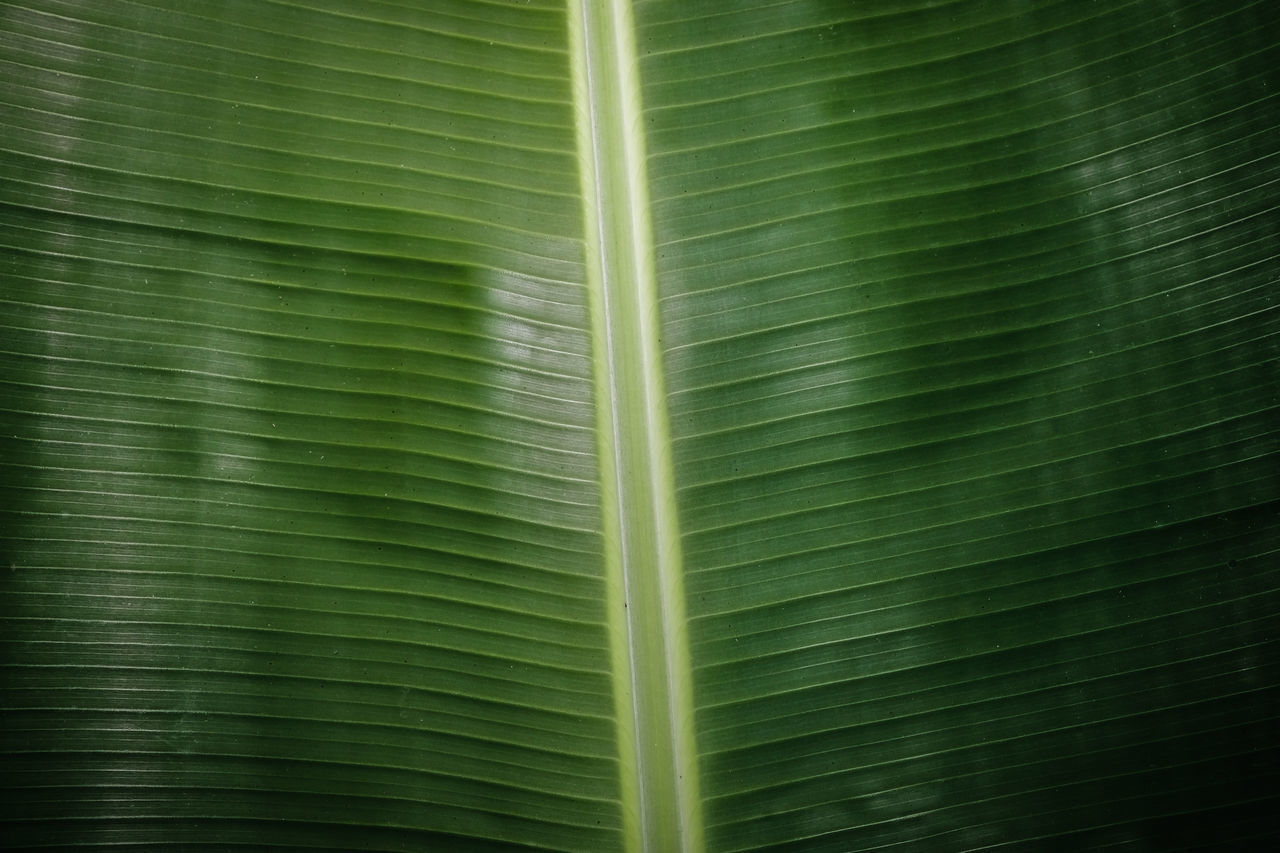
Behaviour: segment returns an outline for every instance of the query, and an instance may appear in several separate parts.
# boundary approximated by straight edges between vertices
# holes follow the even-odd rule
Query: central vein
[[[659,342],[657,302],[633,22],[627,0],[575,0],[571,21],[575,88],[595,357],[595,373],[615,700],[618,724],[625,833],[629,850],[653,853],[702,850],[702,834],[692,716],[691,677],[685,624],[681,556]]]

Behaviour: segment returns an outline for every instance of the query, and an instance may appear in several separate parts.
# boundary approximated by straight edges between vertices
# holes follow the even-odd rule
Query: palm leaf
[[[1277,429],[1276,352],[1277,9],[1260,0],[773,2],[380,0],[14,0],[0,4],[3,438],[4,844],[10,848],[735,850],[1233,848],[1276,834]]]

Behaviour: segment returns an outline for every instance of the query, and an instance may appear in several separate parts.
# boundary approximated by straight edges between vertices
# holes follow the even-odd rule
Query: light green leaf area
[[[0,847],[17,850],[720,851],[1261,849],[1280,832],[1280,585],[1279,10],[1270,0],[507,0],[2,0],[0,11]]]

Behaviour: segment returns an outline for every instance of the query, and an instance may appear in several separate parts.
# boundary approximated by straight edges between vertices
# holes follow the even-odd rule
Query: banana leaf
[[[1280,834],[1280,573],[1277,253],[1280,249],[1280,7],[1268,0],[5,0],[0,3],[0,631],[0,845],[6,849],[719,851],[1247,849]]]

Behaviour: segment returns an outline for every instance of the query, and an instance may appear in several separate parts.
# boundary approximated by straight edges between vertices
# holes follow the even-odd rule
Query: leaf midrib
[[[577,117],[595,384],[609,628],[617,729],[625,848],[635,851],[701,851],[703,844],[693,727],[691,672],[683,597],[682,560],[658,327],[658,302],[634,29],[627,0],[578,0],[570,14],[571,57]]]

